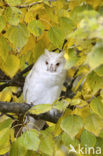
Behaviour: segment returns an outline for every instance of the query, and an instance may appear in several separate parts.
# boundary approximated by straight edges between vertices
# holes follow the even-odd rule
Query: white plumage
[[[28,75],[27,76],[25,80],[25,82],[23,92],[24,99],[25,99],[27,103],[35,105],[40,104],[51,104],[60,96],[61,90],[63,86],[64,80],[65,82],[66,71],[64,68],[65,62],[64,55],[63,57],[63,52],[59,53],[50,52],[47,50],[45,50],[45,53],[39,57],[39,58]],[[57,110],[52,110],[49,112],[53,115],[56,111]]]

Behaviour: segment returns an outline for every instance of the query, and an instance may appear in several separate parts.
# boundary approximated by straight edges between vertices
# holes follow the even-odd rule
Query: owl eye
[[[60,64],[61,63],[57,63],[56,66],[59,66]]]
[[[45,65],[48,65],[48,61],[44,62],[47,64]]]

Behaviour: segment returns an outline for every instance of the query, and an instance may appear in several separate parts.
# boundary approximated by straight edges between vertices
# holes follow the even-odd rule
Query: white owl
[[[65,59],[63,55],[64,54],[63,52],[59,53],[50,52],[46,49],[44,54],[40,56],[36,63],[34,65],[32,69],[28,75],[27,76],[25,80],[23,91],[23,94],[24,98],[28,104],[38,105],[39,104],[51,104],[60,96],[61,90],[63,86],[64,80],[65,82],[66,71],[64,67],[65,65]],[[53,109],[53,110],[50,111],[51,116],[52,115],[54,115],[57,111]]]

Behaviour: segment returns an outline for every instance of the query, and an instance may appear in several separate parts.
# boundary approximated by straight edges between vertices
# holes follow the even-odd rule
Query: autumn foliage
[[[37,114],[37,115],[48,111],[53,108],[55,108],[63,112],[57,123],[47,122],[48,126],[45,130],[38,131],[34,129],[25,132],[20,136],[18,138],[18,133],[14,136],[14,128],[11,124],[15,121],[6,115],[1,115],[0,122],[0,155],[3,155],[9,152],[9,156],[44,156],[48,155],[53,156],[64,156],[68,153],[69,155],[70,145],[72,145],[78,153],[78,143],[83,147],[88,147],[101,148],[101,156],[103,155],[103,0],[42,0],[38,1],[34,0],[0,0],[0,87],[9,80],[13,79],[16,74],[35,62],[39,56],[43,53],[45,48],[51,51],[53,50],[57,52],[63,49],[65,52],[66,64],[66,68],[68,72],[68,80],[63,89],[63,95],[61,99],[54,102],[53,105],[42,105],[34,106],[30,113]],[[23,96],[15,96],[21,86],[12,84],[3,88],[0,93],[0,101],[23,103]],[[16,115],[11,112],[9,115],[14,116],[18,119]],[[94,155],[92,150],[91,152],[90,156]],[[4,74],[5,79],[2,78],[2,74]],[[27,73],[23,74],[24,79]],[[77,155],[83,155],[83,153]]]

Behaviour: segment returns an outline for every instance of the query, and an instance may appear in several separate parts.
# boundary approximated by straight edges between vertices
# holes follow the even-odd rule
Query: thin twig
[[[37,1],[39,2],[34,2],[30,4],[24,5],[18,5],[14,7],[21,8],[29,8],[37,4],[41,4],[43,2],[41,1]],[[9,7],[9,3],[8,5],[5,0],[3,0],[4,4],[5,7]],[[0,7],[3,8],[1,5]]]
[[[19,8],[28,8],[33,6],[37,4],[41,4],[43,2],[33,2],[33,3],[26,5],[22,5],[21,6],[19,5],[15,7]]]

